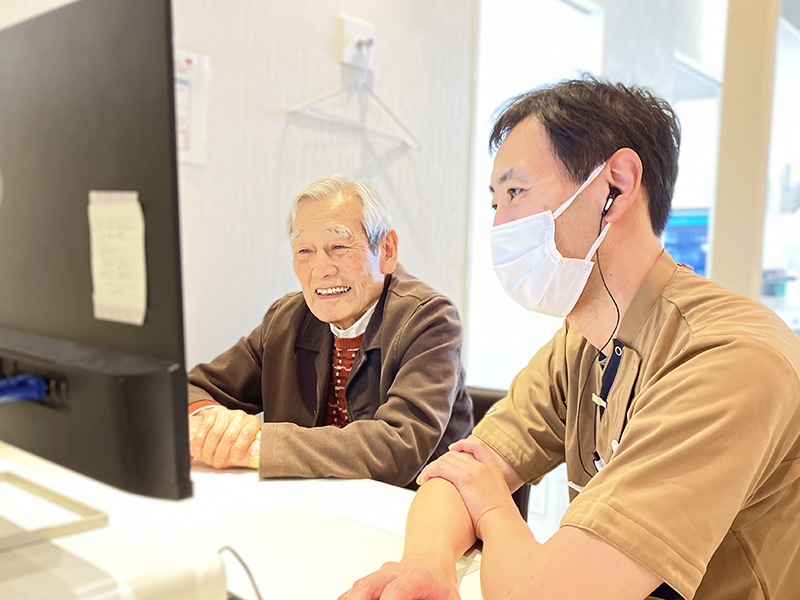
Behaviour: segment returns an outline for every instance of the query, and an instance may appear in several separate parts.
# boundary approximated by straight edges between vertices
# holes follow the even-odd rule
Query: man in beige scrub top
[[[671,107],[643,90],[587,79],[556,84],[515,98],[499,117],[490,140],[497,152],[491,182],[495,219],[491,234],[493,261],[502,286],[517,302],[529,309],[567,318],[562,328],[513,381],[507,394],[464,441],[422,471],[421,485],[409,514],[402,562],[391,563],[354,584],[344,599],[457,599],[455,562],[477,539],[482,540],[481,588],[485,599],[642,599],[647,597],[713,600],[800,599],[800,341],[773,312],[677,265],[661,245],[677,172],[680,130]],[[536,541],[511,500],[509,491],[534,482],[563,461],[567,464],[571,502],[558,532],[543,545]]]

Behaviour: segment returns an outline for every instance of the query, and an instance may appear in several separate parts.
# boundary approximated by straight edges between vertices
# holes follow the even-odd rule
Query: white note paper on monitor
[[[143,213],[136,191],[89,191],[88,213],[90,237],[93,311],[96,319],[112,321],[141,326],[145,319],[147,298],[145,248],[145,226]]]

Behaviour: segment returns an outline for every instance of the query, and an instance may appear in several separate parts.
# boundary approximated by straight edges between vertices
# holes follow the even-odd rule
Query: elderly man
[[[769,310],[679,266],[663,249],[659,237],[665,227],[676,177],[680,132],[671,107],[642,90],[589,79],[562,83],[519,96],[507,107],[495,125],[490,144],[497,150],[492,177],[492,204],[497,213],[491,235],[494,266],[507,293],[528,309],[567,318],[563,327],[515,379],[507,396],[476,426],[474,434],[424,470],[409,518],[403,560],[359,581],[346,596],[350,599],[457,598],[454,563],[477,538],[483,541],[481,582],[484,599],[540,598],[641,600],[646,597],[715,600],[800,597],[800,340]],[[510,498],[509,491],[531,482],[566,461],[572,500],[558,532],[544,544],[537,543]]]
[[[398,485],[409,485],[428,461],[443,454],[452,443],[466,436],[472,429],[472,405],[465,388],[460,356],[461,327],[456,308],[449,300],[403,270],[398,264],[398,238],[375,191],[367,184],[330,175],[311,184],[293,200],[288,226],[296,274],[303,290],[275,301],[256,330],[210,363],[199,365],[189,373],[190,433],[192,457],[217,467],[244,466],[258,468],[261,477],[308,477],[371,478]],[[254,415],[263,409],[264,424]]]

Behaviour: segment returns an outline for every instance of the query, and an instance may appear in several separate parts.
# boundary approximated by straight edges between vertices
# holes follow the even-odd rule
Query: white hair
[[[360,201],[362,206],[361,223],[366,234],[369,246],[373,254],[378,254],[380,243],[391,228],[389,216],[377,193],[373,187],[365,182],[358,180],[349,181],[340,175],[335,174],[320,178],[307,186],[295,197],[291,204],[287,227],[290,240],[294,237],[293,227],[300,202],[325,200],[337,196],[347,196],[351,194]]]

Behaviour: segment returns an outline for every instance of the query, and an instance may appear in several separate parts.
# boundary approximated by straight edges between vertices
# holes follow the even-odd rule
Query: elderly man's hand
[[[427,566],[417,564],[392,562],[385,564],[377,571],[355,582],[352,588],[337,599],[339,600],[458,600],[459,596],[456,588],[447,579]]]
[[[224,407],[213,407],[202,410],[189,418],[190,450],[193,458],[218,468],[237,466],[248,466],[252,445],[261,426],[259,419],[240,410],[231,410]]]
[[[499,514],[516,518],[520,517],[518,509],[514,503],[503,473],[499,456],[487,445],[479,439],[471,437],[452,444],[449,451],[424,469],[417,480],[420,485],[435,477],[446,479],[457,488],[468,511],[477,537],[484,540],[486,517]]]

